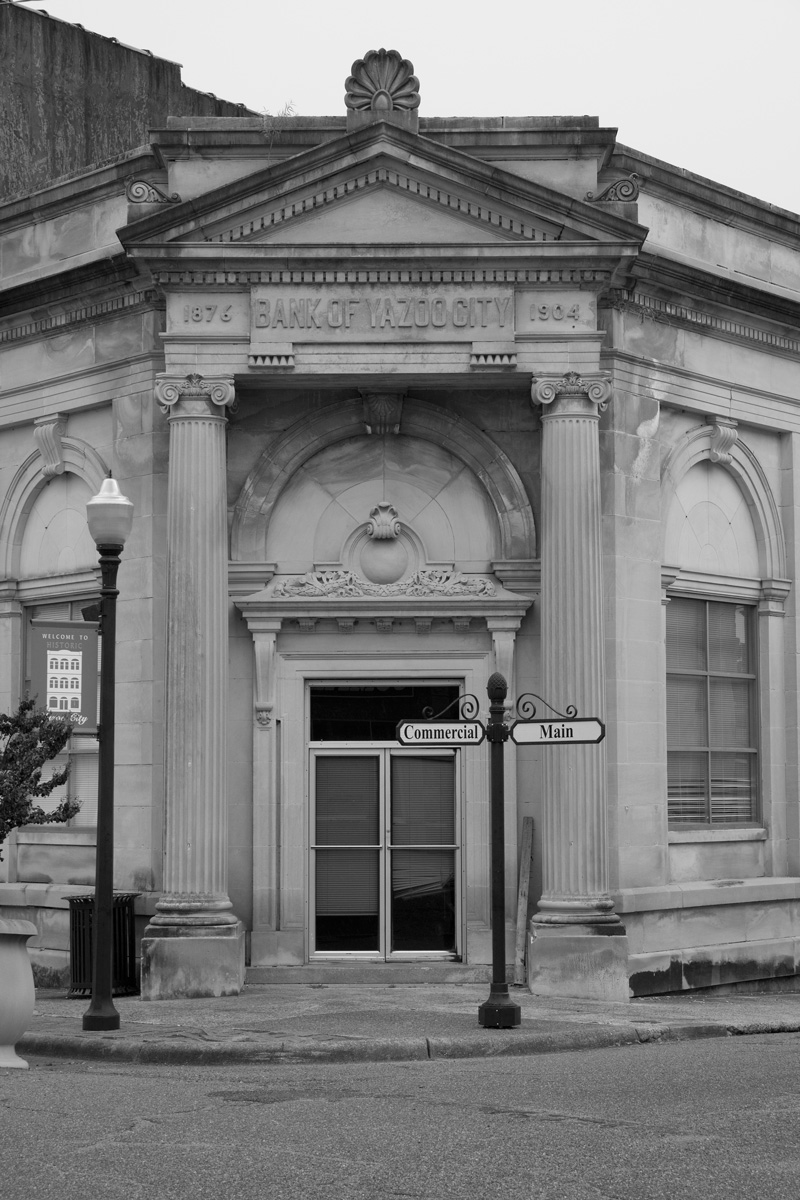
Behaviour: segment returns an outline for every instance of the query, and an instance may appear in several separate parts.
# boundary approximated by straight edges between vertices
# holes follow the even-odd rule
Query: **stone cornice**
[[[648,194],[661,195],[682,206],[730,225],[746,228],[796,249],[800,231],[800,218],[797,214],[665,162],[623,145],[616,144],[611,160],[612,168],[624,172],[637,171],[645,182]]]
[[[184,238],[203,223],[228,221],[231,225],[248,219],[253,206],[316,193],[321,187],[336,183],[345,188],[348,178],[382,165],[413,172],[414,176],[450,190],[469,192],[492,203],[517,207],[527,212],[532,221],[535,213],[540,220],[582,228],[587,238],[625,239],[641,246],[647,232],[646,228],[615,214],[600,213],[591,205],[448,146],[382,121],[306,150],[181,204],[133,223],[120,232],[120,238],[126,246],[164,234]]]
[[[356,284],[465,283],[569,284],[601,290],[611,285],[619,273],[627,271],[635,250],[626,245],[610,247],[596,244],[530,243],[499,246],[454,245],[441,247],[385,246],[348,247],[347,259],[333,247],[303,247],[301,252],[288,254],[284,246],[187,246],[182,257],[175,254],[175,247],[140,248],[136,253],[148,259],[154,283],[164,287],[245,288],[260,284]]]
[[[629,289],[633,286],[637,289],[648,285],[651,290],[660,290],[697,301],[715,304],[726,310],[735,309],[743,313],[795,326],[800,325],[800,292],[796,298],[770,290],[770,282],[712,270],[710,266],[669,258],[650,250],[645,250],[637,256],[636,262],[632,265]],[[635,302],[637,293],[628,297]]]
[[[149,149],[139,148],[96,167],[87,167],[61,177],[34,193],[22,191],[0,201],[0,227],[4,233],[16,225],[30,225],[35,220],[44,220],[97,200],[107,195],[124,195],[124,180],[133,173],[149,173],[157,167],[156,158]]]
[[[705,334],[740,343],[754,343],[760,348],[769,352],[793,355],[800,354],[800,329],[797,338],[760,328],[742,321],[727,318],[707,311],[669,302],[637,291],[631,299],[611,296],[600,306],[632,313],[644,319],[660,323],[699,329]]]
[[[89,303],[55,315],[27,321],[0,330],[0,345],[42,337],[73,326],[117,317],[120,313],[134,311],[141,308],[150,309],[160,307],[155,301],[153,289],[149,288],[125,293]]]
[[[287,598],[272,595],[268,590],[250,596],[234,598],[234,603],[248,622],[264,618],[301,621],[328,619],[350,621],[419,619],[464,621],[483,618],[522,618],[533,602],[533,597],[519,594],[453,597],[380,596]]]

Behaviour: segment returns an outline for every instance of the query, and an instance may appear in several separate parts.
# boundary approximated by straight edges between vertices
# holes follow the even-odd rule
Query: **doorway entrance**
[[[311,689],[310,951],[313,956],[382,959],[429,957],[456,959],[460,952],[461,841],[459,827],[458,751],[405,749],[394,741],[395,723],[410,714],[421,717],[426,707],[438,712],[458,696],[457,686],[397,685],[376,687],[361,685]]]

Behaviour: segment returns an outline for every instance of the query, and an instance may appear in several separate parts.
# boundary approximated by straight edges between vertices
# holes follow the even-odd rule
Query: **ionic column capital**
[[[540,376],[533,380],[531,394],[532,403],[546,407],[552,405],[552,409],[543,414],[543,418],[559,415],[581,416],[594,418],[606,408],[612,393],[611,379],[607,373],[595,373],[583,376],[570,370],[562,376]]]
[[[233,379],[220,377],[206,378],[199,374],[193,373],[184,377],[163,375],[156,376],[155,397],[162,411],[169,419],[215,415],[223,419],[225,408],[234,408],[236,400]]]

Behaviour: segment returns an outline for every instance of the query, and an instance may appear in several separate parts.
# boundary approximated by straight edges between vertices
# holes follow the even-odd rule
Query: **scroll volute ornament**
[[[383,501],[376,505],[370,512],[370,520],[367,527],[368,536],[373,539],[381,540],[394,539],[399,537],[401,530],[398,511],[390,503]]]
[[[532,402],[546,407],[555,403],[555,411],[564,414],[570,411],[576,415],[585,415],[604,411],[612,395],[611,379],[605,374],[582,376],[576,372],[568,371],[562,377],[542,376],[534,379],[531,394]]]
[[[155,397],[162,412],[167,415],[190,411],[191,405],[199,412],[205,411],[218,412],[228,409],[235,410],[236,405],[235,388],[232,380],[218,377],[206,378],[193,372],[183,378],[161,375],[156,378],[155,389]]]
[[[353,63],[350,75],[345,82],[348,131],[381,119],[398,125],[418,132],[419,82],[413,72],[413,64],[395,51],[382,49],[371,50],[362,58]]]

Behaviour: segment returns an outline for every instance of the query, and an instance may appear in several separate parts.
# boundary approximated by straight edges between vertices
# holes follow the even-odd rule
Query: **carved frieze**
[[[491,597],[495,595],[495,586],[488,580],[467,578],[459,572],[451,570],[424,569],[415,572],[407,579],[388,584],[374,583],[348,570],[317,571],[279,581],[273,592],[274,597],[303,599],[307,598],[394,597]]]

